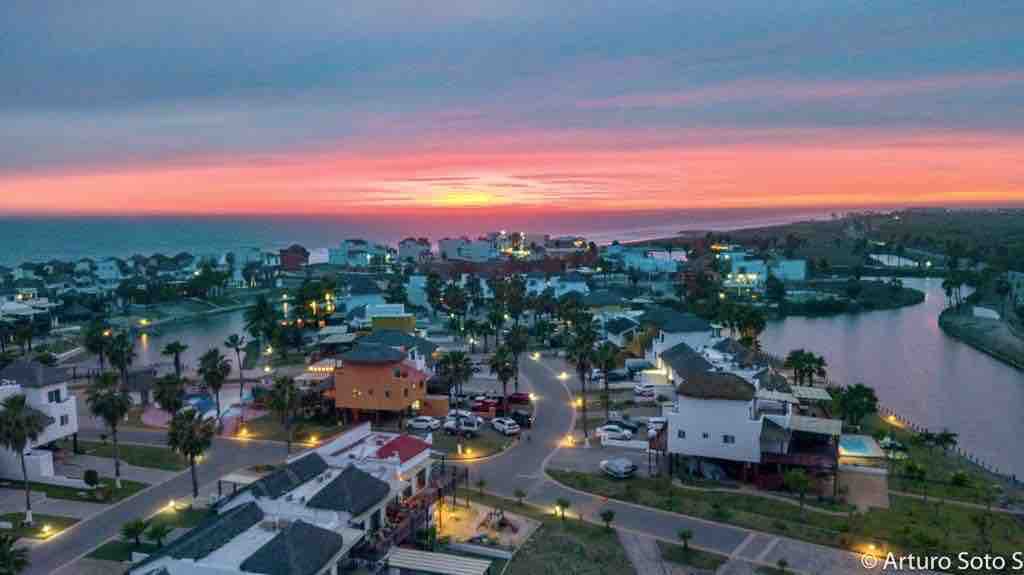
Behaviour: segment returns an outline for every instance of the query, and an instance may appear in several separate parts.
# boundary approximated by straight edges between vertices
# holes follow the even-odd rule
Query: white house
[[[708,347],[719,337],[719,330],[708,322],[693,314],[678,312],[667,308],[651,307],[638,319],[641,325],[656,330],[650,348],[646,350],[645,357],[657,370],[662,370],[668,378],[672,382],[671,370],[662,357],[663,353],[683,343],[693,349],[698,350]]]
[[[414,274],[409,276],[405,284],[407,299],[408,303],[413,306],[424,308],[428,306],[428,300],[426,292],[426,284],[427,276],[420,274]]]
[[[345,310],[350,311],[363,306],[385,304],[384,292],[373,279],[366,277],[353,276],[350,281],[347,293],[344,298]]]
[[[38,439],[30,444],[26,452],[26,465],[29,477],[33,481],[85,488],[84,482],[78,479],[72,479],[55,474],[52,451],[39,448],[78,432],[77,404],[75,398],[68,390],[68,374],[65,368],[48,367],[38,363],[24,360],[16,360],[0,371],[0,400],[16,395],[24,395],[28,405],[38,410],[50,418],[50,422]],[[0,449],[0,475],[8,479],[21,479],[22,473],[19,458],[14,451]]]
[[[114,258],[106,258],[97,262],[95,274],[101,287],[108,289],[116,288],[124,278],[121,273],[120,262]]]
[[[471,240],[465,237],[458,238],[443,238],[438,242],[440,255],[444,259],[456,261],[479,262],[485,262],[498,258],[498,252],[493,243],[486,239]]]

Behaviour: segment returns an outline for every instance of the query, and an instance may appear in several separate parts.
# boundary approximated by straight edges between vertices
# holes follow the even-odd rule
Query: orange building
[[[408,410],[419,411],[426,396],[426,374],[407,362],[407,354],[402,350],[382,344],[361,342],[348,352],[341,356],[342,363],[334,372],[334,399],[337,408],[350,410],[353,420],[358,420],[361,412],[372,411],[379,417],[381,412],[397,414]]]

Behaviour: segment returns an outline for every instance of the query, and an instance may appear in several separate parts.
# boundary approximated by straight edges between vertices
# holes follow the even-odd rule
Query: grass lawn
[[[131,465],[173,471],[178,471],[188,468],[187,461],[169,448],[153,446],[132,444],[121,444],[118,449],[122,462]],[[105,442],[79,441],[79,448],[84,454],[109,458],[113,458],[113,442]],[[60,444],[67,449],[71,449],[71,441],[63,440]]]
[[[288,432],[272,412],[262,417],[246,421],[245,426],[253,439],[274,440],[283,442],[287,440]],[[292,425],[292,443],[301,443],[309,441],[314,435],[318,441],[337,434],[347,429],[344,425],[323,425],[312,422],[299,422]]]
[[[515,443],[516,439],[502,435],[490,428],[481,428],[480,433],[471,438],[466,438],[450,435],[441,430],[433,432],[433,449],[449,454],[450,459],[459,459],[458,450],[459,443],[463,445],[463,458],[474,458],[483,457],[500,452]]]
[[[460,490],[459,495],[495,508],[502,508],[540,521],[542,525],[518,551],[507,567],[504,575],[532,575],[540,573],[572,573],[576,575],[619,575],[636,574],[614,530],[567,517],[564,521],[551,514],[545,513],[530,505],[519,505],[515,501],[488,495],[482,495],[472,490]]]
[[[888,422],[877,415],[872,415],[864,420],[862,427],[865,434],[873,435],[881,429],[908,448],[906,461],[915,461],[924,467],[927,479],[927,491],[929,497],[939,497],[981,504],[985,504],[984,492],[986,488],[1013,498],[1018,498],[1022,496],[1018,489],[1010,486],[1005,482],[995,478],[970,462],[954,454],[946,454],[941,448],[916,445],[912,440],[916,432]],[[900,477],[902,462],[897,462],[889,479],[890,490],[921,494],[925,486],[922,482],[905,480]],[[969,481],[965,487],[952,484],[953,476],[958,473],[966,475]]]
[[[104,560],[125,562],[130,561],[132,552],[151,553],[157,549],[156,544],[144,540],[137,547],[133,541],[125,541],[117,539],[109,541],[98,547],[88,554],[89,558]],[[190,528],[195,526],[210,512],[206,510],[194,509],[190,508],[173,512],[163,511],[154,516],[149,520],[150,524],[159,523],[166,524],[174,528]]]
[[[97,503],[115,503],[133,495],[148,487],[148,484],[122,479],[122,486],[120,490],[114,489],[114,479],[101,476],[100,487],[95,490],[88,490],[71,487],[31,482],[31,490],[36,493],[45,493],[48,498],[81,501]],[[23,490],[23,483],[16,481],[0,480],[0,488]],[[106,493],[106,497],[97,498],[95,492]]]
[[[14,512],[0,515],[0,521],[8,522],[13,525],[13,530],[2,529],[0,533],[8,533],[20,537],[26,537],[36,539],[46,539],[77,523],[79,519],[33,513],[34,524],[30,526],[24,525],[23,521],[25,516],[24,512]],[[43,531],[47,525],[50,529],[44,535]]]
[[[742,494],[697,492],[668,486],[664,480],[635,478],[628,481],[614,481],[602,476],[575,472],[550,470],[551,476],[563,483],[584,491],[639,504],[840,548],[862,550],[870,543],[882,546],[885,551],[927,553],[966,551],[980,553],[987,551],[989,540],[995,553],[1009,553],[1024,547],[1024,524],[1011,515],[988,512],[950,504],[928,503],[908,497],[892,496],[890,510],[873,509],[867,513],[838,515],[819,513],[769,499]]]
[[[659,540],[658,545],[663,560],[681,565],[713,571],[723,564],[728,561],[727,557],[719,554],[693,549],[684,549],[682,545],[672,544]]]

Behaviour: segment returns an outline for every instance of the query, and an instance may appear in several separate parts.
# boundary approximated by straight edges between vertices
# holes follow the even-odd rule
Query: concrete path
[[[619,529],[617,529],[617,535],[627,555],[634,567],[637,575],[666,575],[667,571],[664,563],[661,558],[661,554],[656,541],[652,538]]]

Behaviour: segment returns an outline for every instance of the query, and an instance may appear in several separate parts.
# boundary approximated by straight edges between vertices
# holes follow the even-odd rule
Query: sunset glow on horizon
[[[24,23],[8,36],[0,63],[17,72],[1,80],[0,214],[412,214],[470,213],[629,212],[670,209],[1015,205],[1024,203],[1024,55],[1008,12],[1021,8],[896,6],[868,7],[853,1],[776,8],[737,0],[719,6],[689,7],[653,0],[642,5],[565,10],[532,0],[515,5],[457,1],[425,14],[413,3],[400,2],[374,9],[315,2],[308,10],[238,3],[151,6],[129,14],[112,4],[52,12],[28,3],[0,6],[0,18]],[[934,58],[935,45],[943,45],[943,59]],[[71,55],[90,53],[89,64]]]

